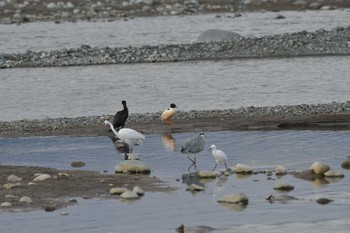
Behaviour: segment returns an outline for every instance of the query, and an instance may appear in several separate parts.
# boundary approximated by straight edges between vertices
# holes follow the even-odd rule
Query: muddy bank
[[[307,105],[307,104],[287,106],[243,107],[235,109],[217,110],[205,110],[201,111],[193,110],[188,112],[180,111],[176,113],[173,126],[165,125],[161,122],[160,117],[161,112],[138,114],[131,114],[126,123],[126,127],[141,131],[145,134],[163,133],[170,130],[174,133],[202,131],[248,130],[264,130],[268,129],[272,130],[285,129],[350,129],[350,102],[340,103],[333,102],[328,104]],[[81,117],[73,118],[49,118],[38,120],[24,120],[5,122],[0,122],[0,136],[5,137],[40,136],[63,135],[92,135],[96,136],[103,135],[108,135],[108,127],[103,124],[104,120],[111,120],[114,115],[104,115],[102,116]]]
[[[7,209],[17,208],[26,209],[36,209],[46,207],[62,208],[69,205],[77,204],[76,198],[80,197],[85,199],[96,198],[119,198],[119,196],[109,194],[110,189],[116,187],[124,187],[131,190],[136,186],[140,187],[146,192],[170,192],[175,190],[157,178],[146,175],[137,175],[115,174],[116,175],[103,174],[94,171],[74,170],[59,170],[51,168],[37,167],[0,165],[0,203],[9,202],[13,205]],[[50,179],[38,182],[33,182],[34,175],[39,173],[52,175]],[[7,180],[10,175],[15,175],[23,179],[17,182],[10,182]],[[29,197],[33,203],[19,202],[20,198],[24,196]],[[12,184],[11,187],[5,184]]]

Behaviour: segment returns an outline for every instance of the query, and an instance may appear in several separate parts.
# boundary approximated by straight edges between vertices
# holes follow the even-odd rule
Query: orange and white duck
[[[165,123],[169,123],[167,124],[173,125],[174,123],[172,121],[173,116],[175,115],[177,106],[173,103],[171,105],[170,103],[170,108],[165,110],[161,115],[161,120]]]

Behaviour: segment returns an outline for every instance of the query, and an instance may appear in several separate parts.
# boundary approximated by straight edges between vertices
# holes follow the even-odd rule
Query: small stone
[[[40,174],[34,178],[33,181],[34,182],[39,182],[44,181],[51,178],[51,175],[47,174]]]
[[[133,192],[137,194],[139,196],[143,196],[145,194],[144,190],[140,187],[139,186],[135,186],[132,191]]]
[[[74,167],[84,167],[85,165],[85,163],[81,161],[75,161],[71,163],[71,166]]]
[[[20,202],[24,202],[28,204],[32,203],[33,202],[31,198],[27,196],[22,196],[19,201]]]
[[[287,173],[287,169],[282,165],[278,165],[275,170],[275,174],[279,176],[286,175]]]
[[[12,205],[12,203],[8,202],[4,202],[0,204],[0,207],[11,207]]]
[[[73,198],[69,198],[68,201],[70,203],[77,203],[78,202],[77,199]]]
[[[324,173],[324,176],[328,178],[332,178],[345,177],[345,175],[341,172],[337,170],[332,169],[328,170],[328,171]]]
[[[128,188],[118,187],[114,187],[116,188],[111,188],[109,192],[111,195],[120,195],[125,192],[130,190],[126,189]]]
[[[319,162],[315,162],[311,165],[310,169],[317,175],[319,175],[323,176],[325,172],[326,172],[331,169],[330,168],[329,166],[323,163]]]
[[[61,178],[67,178],[71,176],[67,173],[63,173],[61,172],[56,175]]]
[[[5,199],[8,200],[13,200],[17,197],[11,194],[7,194],[6,196],[5,194]]]
[[[138,195],[133,192],[129,191],[127,191],[123,193],[119,196],[122,197],[124,199],[132,200],[133,199],[138,199],[139,197]]]
[[[237,194],[226,195],[222,197],[217,201],[220,203],[228,203],[244,205],[248,205],[249,199],[248,201],[248,197],[245,194],[241,193],[235,193]]]
[[[199,171],[197,174],[198,178],[202,178],[215,179],[217,177],[217,173],[213,171]]]
[[[47,212],[51,212],[55,210],[56,210],[57,206],[53,204],[46,204],[41,207]]]
[[[24,179],[22,178],[21,178],[15,175],[11,175],[6,179],[10,182],[18,182]]]
[[[191,191],[197,191],[195,192],[199,191],[203,191],[204,189],[204,187],[194,184],[191,184],[191,185],[188,190]]]
[[[66,216],[70,214],[67,212],[60,212],[61,217],[62,216]]]
[[[237,163],[235,167],[233,169],[236,173],[241,174],[251,174],[253,173],[253,169],[249,166],[244,164],[238,163]]]
[[[275,184],[273,188],[276,190],[286,191],[290,191],[294,189],[294,186],[287,183],[281,182],[279,182]]]
[[[350,170],[350,159],[346,159],[348,160],[343,161],[341,165],[342,168],[348,170]]]
[[[335,201],[327,198],[320,198],[316,200],[317,203],[323,205],[328,204],[333,201]]]
[[[151,171],[149,167],[144,162],[137,160],[126,160],[115,165],[115,172],[118,173],[138,173],[149,174]]]

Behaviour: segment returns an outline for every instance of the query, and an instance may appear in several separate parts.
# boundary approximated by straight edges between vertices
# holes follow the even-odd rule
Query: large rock
[[[220,203],[228,203],[233,204],[248,205],[248,198],[245,194],[241,193],[236,193],[234,194],[226,195],[222,197],[217,201]]]
[[[201,33],[197,39],[197,42],[204,42],[217,41],[221,41],[225,40],[228,41],[233,39],[234,38],[241,37],[239,34],[228,31],[215,29],[209,29],[211,30],[207,30]]]
[[[317,175],[322,176],[329,170],[330,170],[330,167],[327,165],[323,163],[319,162],[315,162],[311,165],[310,169]]]
[[[139,173],[148,174],[152,171],[151,170],[148,165],[147,166],[144,162],[137,160],[125,160],[127,161],[123,161],[115,165],[115,172],[118,173]]]

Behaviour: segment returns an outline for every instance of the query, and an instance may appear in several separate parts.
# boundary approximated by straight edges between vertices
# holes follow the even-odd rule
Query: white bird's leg
[[[197,171],[196,162],[196,158],[197,154],[195,154],[194,161],[194,166],[196,171]]]
[[[228,169],[226,163],[224,162],[226,168],[226,172]]]
[[[214,167],[213,171],[216,169],[217,165],[217,163],[215,163],[215,167]]]

